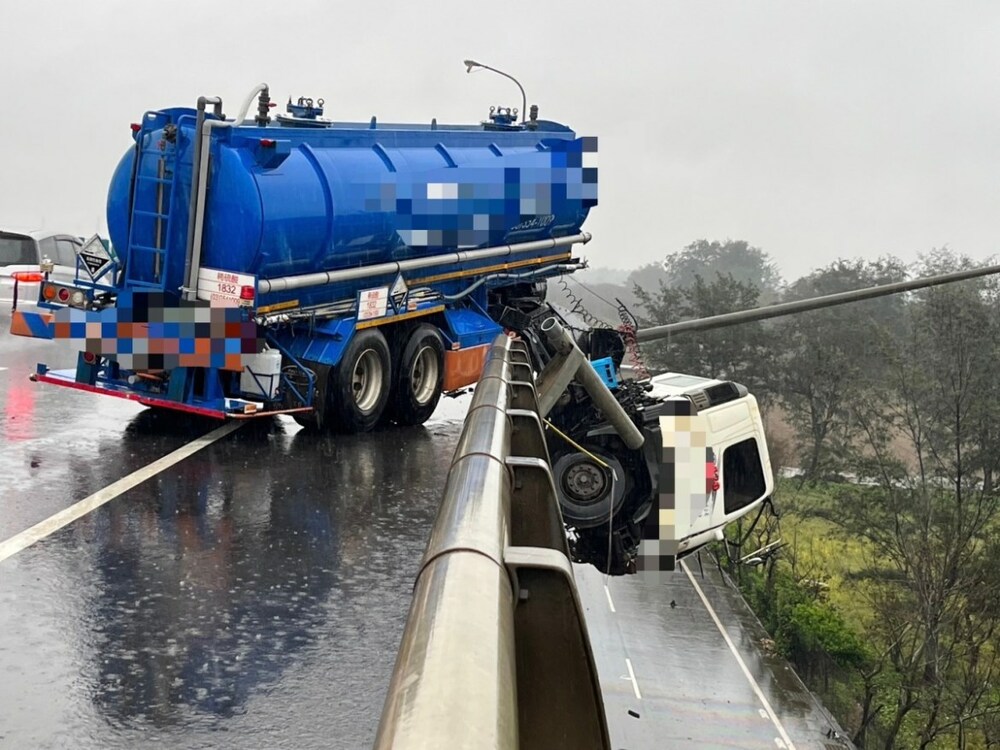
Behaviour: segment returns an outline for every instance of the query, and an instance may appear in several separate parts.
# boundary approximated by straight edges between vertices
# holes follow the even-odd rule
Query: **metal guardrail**
[[[416,581],[412,603],[375,741],[375,748],[491,749],[502,750],[606,749],[610,747],[602,697],[563,530],[528,355],[522,343],[500,335],[491,348],[453,458],[439,512]]]

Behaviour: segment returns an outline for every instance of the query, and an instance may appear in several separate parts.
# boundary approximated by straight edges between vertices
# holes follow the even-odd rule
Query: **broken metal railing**
[[[524,344],[501,334],[494,342],[475,392],[449,472],[439,512],[415,582],[414,595],[375,742],[375,748],[467,748],[504,750],[605,749],[610,747],[601,692],[558,507],[531,367]]]

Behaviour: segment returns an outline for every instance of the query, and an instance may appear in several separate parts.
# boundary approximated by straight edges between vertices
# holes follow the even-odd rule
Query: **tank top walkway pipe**
[[[596,669],[569,560],[527,353],[522,342],[500,335],[493,344],[476,389],[447,478],[442,501],[416,580],[411,606],[374,745],[381,750],[435,749],[538,750],[546,749],[605,750],[610,744]]]
[[[238,126],[243,123],[255,97],[268,94],[269,88],[267,83],[261,83],[252,90],[243,103],[235,120],[209,120],[205,118],[205,106],[213,103],[215,116],[221,117],[221,99],[217,97],[199,97],[195,132],[201,136],[195,139],[195,150],[192,163],[192,176],[191,205],[184,278],[183,297],[188,300],[196,300],[197,284],[200,265],[205,206],[207,189],[211,131],[215,128]]]

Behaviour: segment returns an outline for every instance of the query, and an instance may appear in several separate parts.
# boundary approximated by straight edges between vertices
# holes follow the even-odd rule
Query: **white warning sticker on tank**
[[[361,290],[358,297],[358,310],[357,319],[360,321],[369,320],[386,316],[388,307],[389,295],[389,286],[376,288]]]
[[[242,295],[248,295],[247,299],[252,303],[256,287],[256,278],[252,275],[238,273],[231,271],[201,267],[198,272],[197,299],[209,301],[213,307],[239,307]]]

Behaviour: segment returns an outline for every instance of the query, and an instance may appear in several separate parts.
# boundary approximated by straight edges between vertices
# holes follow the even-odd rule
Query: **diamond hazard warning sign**
[[[393,284],[390,290],[390,296],[394,309],[398,312],[403,310],[408,292],[408,288],[401,274],[399,274]]]
[[[107,269],[114,260],[98,235],[93,235],[81,248],[77,249],[77,254],[87,272],[95,282]]]

